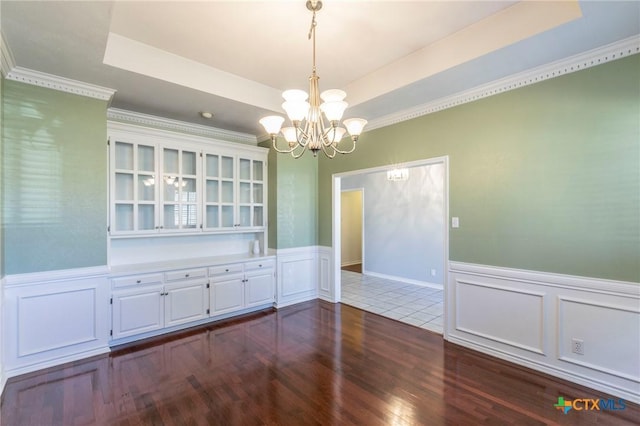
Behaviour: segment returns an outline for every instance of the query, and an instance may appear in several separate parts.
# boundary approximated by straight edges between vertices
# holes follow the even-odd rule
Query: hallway
[[[341,275],[342,280],[341,303],[422,328],[439,334],[443,334],[443,291],[437,289],[364,275],[354,272],[342,270]]]

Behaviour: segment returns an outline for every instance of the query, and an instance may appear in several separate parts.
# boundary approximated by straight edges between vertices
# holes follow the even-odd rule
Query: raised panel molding
[[[318,260],[317,249],[314,245],[309,247],[303,247],[277,250],[277,294],[276,307],[279,308],[296,303],[316,298],[318,294]]]
[[[469,280],[459,280],[455,280],[456,292],[455,328],[460,331],[545,356],[544,345],[543,303],[544,293],[516,290],[500,286],[483,284]]]
[[[318,265],[319,269],[318,278],[319,282],[318,295],[320,299],[335,303],[339,299],[335,293],[336,290],[332,278],[332,267],[333,251],[332,247],[320,246],[318,248]]]
[[[96,325],[98,321],[95,303],[96,298],[96,288],[86,288],[71,291],[46,293],[31,295],[17,296],[18,324],[18,358],[72,346],[97,340]],[[74,309],[69,309],[70,305]]]
[[[2,351],[4,359],[4,373],[6,378],[107,352],[110,350],[108,344],[110,319],[109,308],[109,289],[105,267],[96,267],[5,277],[2,310]]]
[[[565,297],[558,297],[560,327],[558,338],[559,359],[564,361],[623,378],[640,384],[640,344],[628,345],[622,340],[628,335],[640,336],[640,311],[637,304],[633,307],[620,304],[599,303],[587,300]],[[572,353],[571,342],[574,337],[583,341],[584,355]],[[612,351],[611,348],[619,348],[625,346],[625,351]]]
[[[625,282],[454,262],[450,262],[445,301],[445,339],[458,344],[637,403],[640,403],[640,366],[637,361],[640,357],[640,283]],[[572,341],[575,337],[583,341],[584,356],[572,352]]]

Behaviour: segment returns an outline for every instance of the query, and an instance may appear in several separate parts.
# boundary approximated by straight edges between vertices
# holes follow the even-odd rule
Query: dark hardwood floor
[[[341,269],[344,270],[353,272],[362,273],[362,264],[360,263],[357,264],[349,265],[342,266]]]
[[[566,415],[554,407],[561,395],[566,401],[581,398],[610,398],[601,393],[495,359],[444,341],[440,335],[344,305],[313,301],[274,311],[263,312],[243,318],[204,327],[116,350],[110,354],[11,379],[5,388],[1,408],[1,425],[71,425],[94,424],[145,425],[384,425],[568,424],[631,425],[640,421],[640,407],[627,403],[624,411],[569,411]]]

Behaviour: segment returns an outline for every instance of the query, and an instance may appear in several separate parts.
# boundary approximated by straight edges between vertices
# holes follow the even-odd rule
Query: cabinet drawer
[[[165,277],[166,281],[175,281],[189,279],[203,278],[206,277],[207,271],[204,267],[200,269],[196,269],[167,272],[165,273]]]
[[[225,265],[213,267],[209,267],[209,276],[222,276],[232,274],[243,273],[243,268],[242,264],[228,264],[230,265]]]
[[[270,260],[254,261],[245,263],[245,271],[256,270],[274,268],[274,264],[273,260],[268,259]]]
[[[126,276],[112,279],[113,287],[119,288],[120,287],[124,287],[141,285],[158,284],[162,284],[162,274],[148,274],[146,275]]]

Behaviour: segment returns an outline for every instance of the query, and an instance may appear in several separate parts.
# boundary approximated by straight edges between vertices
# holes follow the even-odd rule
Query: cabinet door
[[[265,175],[266,169],[264,161],[250,158],[238,157],[238,226],[246,228],[259,228],[264,227],[265,221],[264,217],[265,205]]]
[[[206,285],[207,281],[198,280],[191,282],[184,282],[166,285],[165,288],[165,326],[167,327],[203,319],[209,317],[207,312],[209,301]]]
[[[212,283],[210,295],[211,298],[210,303],[212,315],[232,312],[244,308],[244,287],[243,278],[241,275],[233,278],[229,278]]]
[[[248,307],[262,305],[274,302],[274,284],[273,269],[267,269],[248,273],[246,274],[245,289],[245,306]]]
[[[200,168],[199,151],[162,147],[162,170],[161,195],[162,199],[161,222],[161,230],[166,231],[194,231],[200,227],[199,206],[199,192],[200,182],[198,178]]]
[[[164,324],[164,304],[162,298],[163,290],[163,286],[152,286],[141,289],[113,292],[113,338],[117,339],[147,332],[163,328]]]
[[[110,144],[112,150],[111,157],[111,211],[110,230],[112,234],[145,233],[156,232],[158,212],[156,206],[158,196],[157,179],[157,170],[156,147],[152,145],[122,141],[116,137]]]

